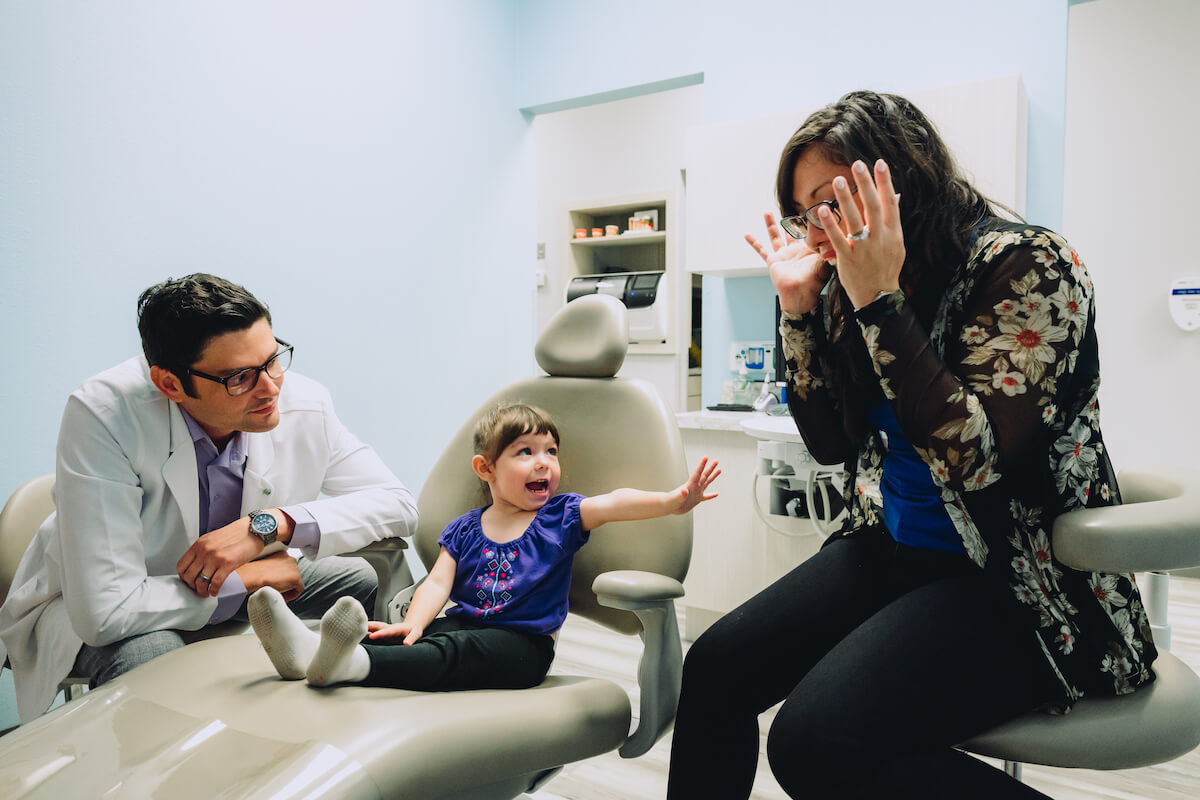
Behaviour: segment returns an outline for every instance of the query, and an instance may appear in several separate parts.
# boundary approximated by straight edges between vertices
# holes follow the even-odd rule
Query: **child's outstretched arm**
[[[686,482],[670,492],[658,492],[624,488],[602,495],[584,498],[580,504],[581,522],[584,530],[591,531],[608,522],[647,519],[669,515],[686,513],[700,503],[717,497],[716,493],[704,494],[721,471],[716,460],[710,462],[704,457]]]
[[[457,566],[455,559],[442,547],[438,558],[424,581],[416,591],[403,621],[390,624],[378,621],[368,622],[369,639],[382,639],[402,637],[404,645],[411,645],[421,637],[425,628],[443,609],[451,593]]]

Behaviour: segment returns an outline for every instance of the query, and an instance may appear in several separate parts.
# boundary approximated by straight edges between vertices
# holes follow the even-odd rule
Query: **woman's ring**
[[[862,229],[856,233],[849,235],[848,239],[855,241],[862,241],[868,239],[870,232],[869,227],[864,225]]]
[[[211,577],[207,576],[202,573],[200,574],[199,575],[199,580],[205,582],[211,582]]]

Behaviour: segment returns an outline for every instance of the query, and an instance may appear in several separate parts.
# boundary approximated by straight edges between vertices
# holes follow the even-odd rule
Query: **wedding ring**
[[[856,233],[848,235],[848,239],[855,241],[862,241],[868,239],[870,232],[869,227],[864,225],[862,229]]]
[[[211,582],[211,577],[207,576],[202,573],[198,576],[198,577],[200,581],[207,582]]]

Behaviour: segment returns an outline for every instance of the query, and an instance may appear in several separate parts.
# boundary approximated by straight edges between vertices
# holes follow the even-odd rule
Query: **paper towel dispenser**
[[[622,301],[628,310],[629,338],[630,343],[664,343],[667,337],[668,309],[667,276],[664,272],[609,273],[579,276],[571,279],[567,285],[566,302],[588,294],[608,294]]]

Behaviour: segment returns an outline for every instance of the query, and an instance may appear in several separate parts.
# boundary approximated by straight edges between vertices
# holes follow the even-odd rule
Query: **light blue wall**
[[[820,106],[851,90],[862,88],[899,92],[1015,73],[1021,74],[1029,98],[1028,219],[1055,228],[1061,226],[1067,18],[1067,0],[1015,0],[1004,4],[950,0],[861,0],[853,4],[787,0],[665,0],[655,3],[615,0],[601,7],[553,0],[519,0],[517,100],[524,107],[535,107],[698,73],[703,73],[706,121],[719,122]],[[733,289],[734,280],[704,279],[703,349],[722,363],[730,339],[771,338],[771,306],[756,299],[771,296],[767,278],[735,279],[760,285]],[[722,373],[704,369],[704,403],[716,402]]]
[[[268,0],[183,3],[47,1],[0,6],[0,401],[7,423],[0,430],[0,498],[32,474],[51,471],[58,423],[66,395],[86,377],[137,352],[134,300],[148,284],[202,269],[240,281],[272,306],[276,333],[297,345],[295,367],[330,386],[342,418],[414,488],[483,391],[531,372],[532,325],[495,323],[532,318],[533,167],[526,120],[514,100],[514,14],[509,4],[482,0],[439,2]]]

